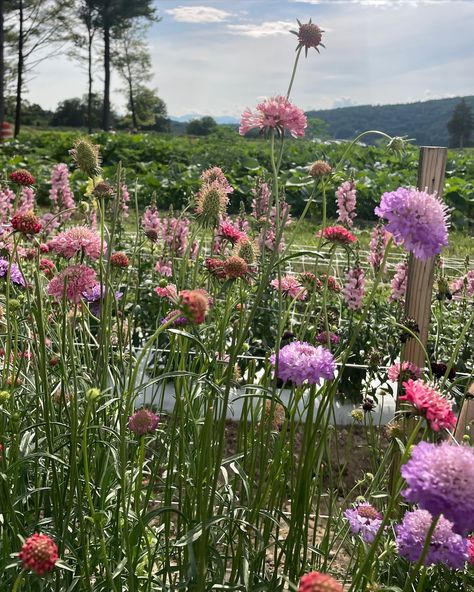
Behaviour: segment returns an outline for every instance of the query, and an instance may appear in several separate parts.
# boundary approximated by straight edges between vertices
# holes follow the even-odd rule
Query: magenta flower
[[[363,299],[365,292],[365,272],[360,268],[352,268],[346,274],[346,282],[343,291],[343,297],[348,307],[352,310],[357,310],[361,308]]]
[[[145,408],[137,410],[132,416],[129,417],[128,425],[129,429],[137,435],[141,436],[155,431],[158,425],[159,421],[159,417],[151,411]]]
[[[389,302],[398,302],[403,300],[405,296],[406,292],[407,283],[408,275],[408,266],[406,262],[401,262],[396,264],[395,269],[395,274],[391,282],[391,292],[389,296]]]
[[[350,180],[342,183],[338,188],[336,192],[338,217],[337,221],[350,227],[353,227],[353,220],[356,216],[356,190],[354,181]]]
[[[61,301],[64,297],[71,302],[77,304],[83,299],[83,293],[93,289],[97,285],[96,272],[91,268],[82,264],[78,264],[67,267],[61,271],[61,273],[53,278],[49,283],[47,289],[47,294]]]
[[[382,516],[370,503],[361,503],[353,509],[347,509],[344,513],[344,515],[349,522],[351,530],[353,534],[359,534],[364,541],[368,543],[372,543],[379,530],[382,523]]]
[[[281,281],[277,278],[271,281],[271,285],[276,291],[281,291],[283,295],[289,297],[293,299],[301,300],[305,300],[307,295],[307,291],[301,284],[296,277],[290,275],[286,275],[288,276],[281,277]]]
[[[418,380],[421,376],[421,369],[412,362],[404,361],[402,365],[401,372],[401,380],[405,381],[409,379]],[[387,372],[389,380],[393,382],[397,382],[400,378],[400,363],[396,363],[389,367]]]
[[[60,233],[49,242],[50,249],[59,255],[63,255],[66,259],[70,259],[76,255],[82,254],[88,257],[92,260],[96,260],[100,257],[101,249],[101,237],[94,231],[84,226],[77,226]],[[102,245],[104,253],[107,245],[104,240]]]
[[[308,384],[315,384],[320,385],[322,381],[334,379],[336,367],[334,358],[330,351],[321,346],[315,347],[305,342],[300,342],[296,341],[289,344],[280,349],[278,356],[278,364],[277,377],[284,381],[290,381],[298,386],[302,385],[306,380]],[[276,367],[276,356],[274,353],[270,358],[271,363]]]
[[[274,128],[280,135],[287,131],[295,138],[304,136],[307,120],[303,110],[295,106],[285,96],[277,96],[266,100],[258,104],[254,112],[247,108],[242,115],[239,131],[240,135],[245,135],[249,131],[256,128],[262,131],[267,131]]]
[[[453,524],[441,515],[433,532],[424,564],[429,565],[440,563],[454,569],[463,569],[468,557],[468,541],[453,531]],[[396,533],[396,541],[399,554],[411,562],[415,562],[420,559],[433,519],[432,515],[427,510],[420,509],[406,512],[401,524],[395,527]]]
[[[409,189],[401,187],[393,192],[384,193],[379,206],[375,208],[375,213],[388,221],[386,228],[393,236],[396,244],[403,245],[406,250],[413,253],[419,259],[426,260],[440,252],[443,246],[448,246],[448,228],[449,222],[448,209],[438,196],[416,189]]]
[[[418,413],[425,417],[433,430],[437,432],[441,429],[448,429],[456,427],[456,417],[453,412],[451,402],[439,392],[422,380],[414,380],[410,379],[403,383],[404,391],[404,395],[399,397],[400,401],[406,401],[412,405]]]
[[[410,458],[407,463],[402,466],[401,473],[408,486],[402,493],[406,500],[411,503],[415,503],[435,516],[443,514],[445,518],[453,523],[453,530],[464,536],[468,533],[474,531],[474,497],[472,493],[474,489],[474,448],[467,445],[460,445],[452,444],[446,441],[440,444],[434,444],[423,441],[413,447]]]

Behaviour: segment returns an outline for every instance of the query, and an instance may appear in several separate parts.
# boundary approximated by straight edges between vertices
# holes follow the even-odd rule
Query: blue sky
[[[171,116],[191,113],[238,116],[246,106],[254,106],[259,98],[285,92],[294,58],[296,38],[287,31],[297,28],[296,17],[305,22],[310,18],[325,30],[323,41],[326,46],[319,55],[313,50],[301,61],[292,96],[295,103],[308,110],[355,104],[384,104],[474,94],[474,0],[162,0],[155,2],[163,20],[150,28],[149,37],[154,76],[150,82],[165,100]],[[29,99],[52,108],[63,98],[83,95],[87,89],[85,75],[75,63],[61,57],[42,64],[29,86]],[[124,105],[118,77],[113,75],[114,103]],[[96,80],[96,89],[100,91],[100,68]]]

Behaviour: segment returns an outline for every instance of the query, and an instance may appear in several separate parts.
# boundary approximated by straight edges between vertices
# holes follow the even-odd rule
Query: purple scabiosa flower
[[[91,288],[83,292],[83,296],[86,301],[89,305],[90,310],[94,316],[99,317],[100,315],[100,307],[101,303],[105,297],[106,291],[106,287],[98,283]],[[118,300],[122,297],[123,293],[116,290],[115,295],[115,299]]]
[[[406,262],[401,262],[396,264],[395,270],[395,274],[391,282],[391,292],[389,296],[389,302],[403,301],[406,291],[408,272],[408,266]]]
[[[356,190],[354,181],[350,180],[342,183],[336,191],[337,204],[338,222],[345,224],[349,227],[353,227],[353,220],[357,215],[355,211],[356,207]]]
[[[145,408],[137,410],[132,416],[129,417],[128,426],[131,431],[140,436],[150,433],[155,431],[158,425],[159,421],[159,417],[151,411]]]
[[[190,323],[189,319],[185,316],[183,315],[179,316],[175,316],[182,311],[175,309],[173,310],[172,310],[162,319],[161,324],[166,324],[171,318],[176,317],[173,322],[171,326],[184,326],[190,324]]]
[[[18,266],[14,263],[9,263],[9,261],[5,259],[1,258],[0,261],[0,277],[8,278],[8,270],[10,266],[10,282],[21,287],[26,287],[26,282]]]
[[[386,228],[393,236],[396,244],[403,245],[406,250],[413,253],[419,259],[426,260],[440,252],[442,247],[448,245],[448,231],[449,219],[447,207],[438,196],[416,189],[409,189],[401,187],[395,191],[384,193],[379,206],[375,208],[375,213],[388,221]]]
[[[361,503],[352,509],[348,509],[343,513],[349,522],[351,530],[353,534],[360,534],[361,538],[367,543],[372,543],[382,523],[382,516],[370,503]]]
[[[360,268],[356,267],[348,271],[346,275],[346,282],[343,291],[344,299],[348,307],[352,310],[357,310],[361,308],[365,290],[365,272]]]
[[[468,557],[468,540],[453,531],[453,524],[443,516],[440,516],[432,534],[427,554],[424,561],[425,566],[440,563],[454,569],[463,569]],[[406,512],[401,524],[396,526],[396,541],[399,554],[411,562],[417,562],[421,555],[434,517],[426,510],[418,509]]]
[[[336,334],[332,332],[329,332],[323,331],[316,336],[316,341],[321,344],[323,345],[328,343],[328,342],[333,345],[338,345],[340,342],[340,337]]]
[[[408,486],[402,493],[406,500],[411,503],[415,503],[435,516],[443,514],[447,520],[452,521],[454,531],[464,535],[474,530],[474,448],[456,445],[446,442],[439,444],[434,444],[422,441],[413,447],[410,460],[401,469],[401,473]]]
[[[277,377],[284,381],[290,381],[299,386],[306,381],[310,384],[315,384],[320,385],[322,381],[334,379],[336,367],[334,358],[330,351],[321,346],[315,347],[305,342],[296,341],[289,344],[280,349],[278,356],[278,368]],[[276,355],[274,353],[270,358],[271,363],[275,366],[277,365]]]
[[[368,256],[368,261],[376,274],[379,271],[384,257],[385,250],[388,240],[389,235],[382,225],[378,224],[374,229],[371,236],[370,247],[370,252]],[[385,267],[383,271],[385,272]]]

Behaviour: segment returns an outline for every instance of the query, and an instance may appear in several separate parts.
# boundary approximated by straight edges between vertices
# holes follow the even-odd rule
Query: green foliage
[[[447,125],[448,130],[450,134],[450,145],[454,147],[462,147],[469,145],[470,136],[474,128],[474,120],[471,106],[469,106],[464,98],[454,108],[452,116]]]
[[[206,116],[199,119],[193,120],[188,123],[186,128],[186,132],[191,135],[202,136],[206,136],[213,132],[217,127],[217,123],[212,117]]]

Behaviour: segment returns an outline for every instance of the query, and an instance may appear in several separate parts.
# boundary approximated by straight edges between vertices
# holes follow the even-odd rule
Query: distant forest
[[[392,135],[413,137],[413,142],[420,145],[448,145],[449,139],[447,124],[453,113],[454,108],[460,102],[461,97],[441,99],[403,104],[375,106],[358,106],[307,112],[307,117],[320,119],[326,122],[328,137],[336,139],[352,139],[359,133],[371,129],[378,129]],[[464,99],[474,112],[474,96],[468,96]],[[365,142],[370,143],[370,137]]]

